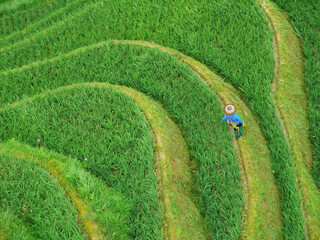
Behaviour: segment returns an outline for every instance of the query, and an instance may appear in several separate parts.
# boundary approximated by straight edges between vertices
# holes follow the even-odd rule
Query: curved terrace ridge
[[[170,120],[165,111],[161,106],[144,95],[132,89],[122,86],[118,86],[106,83],[82,83],[63,87],[38,95],[32,97],[23,101],[11,104],[0,110],[1,111],[21,105],[30,102],[39,97],[44,98],[49,95],[62,91],[66,91],[84,86],[95,87],[106,89],[113,88],[122,92],[134,100],[135,103],[140,106],[150,127],[154,137],[155,151],[155,159],[160,170],[158,174],[160,194],[163,199],[164,206],[165,218],[163,226],[165,235],[170,239],[206,239],[203,227],[203,220],[197,208],[184,188],[182,188],[183,185],[192,184],[189,162],[189,158],[186,145],[177,126]],[[68,184],[61,174],[61,170],[54,166],[56,164],[45,163],[38,161],[44,167],[48,168],[50,173],[56,176],[70,197],[76,205],[90,239],[103,239],[99,233],[97,224],[90,220],[88,209],[91,209],[84,204],[81,198],[77,197],[79,195]],[[36,158],[15,150],[15,156],[25,159],[35,160]]]
[[[68,197],[66,189],[61,187],[61,183],[51,176],[50,171],[43,171],[43,168],[35,165],[26,164],[30,160],[27,158],[13,154],[6,154],[5,149],[1,143],[0,149],[1,166],[1,182],[6,192],[1,192],[2,203],[1,204],[9,213],[14,212],[13,218],[9,219],[9,225],[11,219],[11,224],[16,222],[21,221],[22,225],[20,229],[24,227],[30,227],[31,222],[34,228],[34,231],[40,230],[45,227],[49,228],[53,237],[74,237],[83,239],[83,236],[88,236],[88,234],[84,228],[80,226],[91,221],[89,219],[82,221],[79,214],[75,214],[75,208]],[[48,205],[52,208],[55,203],[60,205],[59,211],[57,208],[53,213],[50,208],[45,211],[49,215],[46,220],[32,216],[32,215],[37,214]],[[15,232],[6,231],[6,228],[4,231],[5,239],[21,239],[25,237],[20,235],[19,231]],[[30,233],[34,236],[31,239],[42,237],[48,237],[48,232],[42,233],[39,232],[35,234]],[[50,188],[55,185],[54,191],[55,195],[52,196],[53,191],[47,191],[42,188],[46,187]],[[73,231],[68,231],[67,229],[63,229],[64,227],[68,228],[68,223],[76,232],[75,237]],[[26,188],[32,192],[34,188],[34,191],[33,195],[23,189]],[[50,225],[51,221],[56,223],[60,222],[59,225]],[[57,215],[60,221],[56,222],[54,216]],[[10,198],[13,198],[14,205],[11,203]],[[50,183],[52,186],[46,186],[45,183]],[[55,231],[53,229],[60,229],[61,232]],[[68,215],[73,218],[64,218]],[[19,190],[23,191],[24,197]],[[19,176],[19,180],[16,180],[17,176]],[[23,179],[23,183],[18,182]],[[38,201],[40,196],[41,202]],[[9,151],[13,151],[12,147]],[[38,193],[42,191],[42,195]],[[36,200],[39,204],[35,204]],[[70,211],[70,207],[74,208]],[[41,225],[43,221],[45,225]],[[4,230],[0,228],[0,232]],[[64,226],[58,226],[61,224]]]
[[[57,178],[60,184],[63,188],[68,196],[73,202],[75,204],[78,211],[78,220],[79,228],[83,224],[85,228],[81,228],[83,235],[95,240],[97,239],[101,239],[98,229],[97,223],[92,220],[90,216],[90,212],[93,212],[89,205],[84,202],[79,196],[79,193],[68,184],[66,180],[62,170],[60,166],[54,166],[57,165],[53,162],[45,162],[34,156],[33,154],[31,155],[18,150],[16,150],[11,154],[16,158],[17,158],[38,163],[41,167],[45,168],[50,174]],[[0,153],[4,154],[2,153],[3,149],[0,149]],[[10,149],[11,151],[14,149]]]
[[[310,144],[308,140],[308,123],[306,112],[307,101],[304,90],[303,74],[303,63],[299,41],[283,14],[268,0],[258,0],[257,2],[262,6],[275,31],[275,38],[274,53],[276,60],[274,81],[272,85],[274,92],[273,98],[278,109],[278,116],[281,122],[282,128],[278,128],[281,136],[282,131],[290,147],[287,151],[288,161],[284,164],[291,165],[291,155],[294,162],[294,172],[292,167],[292,173],[287,171],[290,167],[282,172],[279,185],[280,193],[277,188],[274,176],[278,177],[279,171],[271,168],[270,159],[273,164],[277,164],[268,152],[277,153],[278,149],[286,145],[285,140],[283,146],[278,142],[269,150],[258,123],[254,118],[250,111],[242,101],[239,93],[231,85],[224,83],[222,79],[211,71],[207,67],[193,59],[186,56],[175,50],[144,41],[114,40],[83,47],[63,55],[23,66],[26,62],[17,68],[9,70],[3,69],[0,73],[6,75],[17,71],[21,72],[27,69],[58,60],[66,60],[70,56],[104,46],[109,43],[157,49],[168,54],[176,57],[186,64],[194,71],[213,93],[219,96],[222,105],[233,101],[238,107],[240,112],[244,114],[243,118],[246,123],[247,130],[245,138],[232,142],[237,154],[242,176],[246,204],[243,215],[243,237],[250,239],[270,239],[291,236],[302,236],[305,225],[306,235],[312,239],[320,239],[320,194],[311,176],[310,171],[313,165]],[[173,239],[184,230],[179,229],[179,220],[175,221],[173,210],[165,211],[166,220],[164,224],[166,236]],[[33,42],[35,34],[28,39],[0,49],[3,53],[5,49],[11,51],[18,47],[22,47],[24,43]],[[172,175],[168,175],[169,168],[159,162],[162,183],[170,180]],[[293,189],[300,189],[296,192],[285,190],[285,197],[280,197],[286,181],[291,179]],[[165,207],[172,205],[174,196],[162,193]],[[286,206],[297,211],[292,211],[290,216],[286,211]],[[16,33],[20,36],[25,33],[23,29],[7,37],[12,36]],[[181,154],[181,159],[188,158],[188,154]],[[301,218],[299,212],[299,203],[302,203]],[[270,135],[265,133],[271,147]],[[290,235],[291,230],[300,233]],[[150,129],[153,133],[155,141],[157,141],[154,131]],[[159,156],[167,157],[164,153],[158,155]],[[96,6],[92,3],[91,7],[98,7],[98,2]],[[304,214],[304,224],[302,217],[302,209]],[[279,201],[283,208],[281,213]],[[51,15],[56,16],[58,10]],[[158,134],[167,135],[163,131]],[[47,57],[51,58],[49,50]],[[303,196],[301,202],[299,193]],[[171,131],[166,128],[167,134]],[[156,147],[160,152],[162,148]],[[168,162],[173,157],[168,157]],[[294,199],[297,204],[292,204]],[[43,34],[48,32],[44,29]],[[298,119],[292,122],[291,119]],[[69,20],[75,16],[70,16]],[[268,131],[272,132],[272,127]]]
[[[311,175],[312,165],[312,155],[311,146],[308,135],[308,130],[309,126],[306,109],[307,109],[307,98],[305,93],[304,64],[299,40],[285,16],[273,3],[267,0],[258,0],[259,3],[263,9],[274,30],[274,47],[277,51],[276,57],[275,76],[273,86],[275,101],[279,109],[278,116],[282,119],[282,123],[283,130],[289,144],[292,157],[293,157],[298,185],[301,193],[304,213],[306,234],[310,239],[320,239],[320,193]]]
[[[239,93],[230,85],[226,83],[202,64],[195,60],[182,54],[175,50],[157,45],[153,43],[142,41],[120,41],[114,40],[112,44],[124,44],[141,46],[158,49],[171,55],[176,57],[193,69],[209,87],[211,91],[217,94],[223,103],[234,102],[238,107],[240,111],[244,114],[243,118],[245,122],[250,123],[247,127],[246,137],[238,142],[240,153],[242,160],[239,164],[244,166],[243,179],[246,179],[248,192],[248,207],[245,219],[243,225],[245,229],[243,235],[249,239],[253,238],[266,239],[270,239],[271,236],[281,236],[282,221],[279,203],[279,195],[274,177],[271,169],[267,144],[260,129],[259,125],[251,113],[249,109],[240,98]],[[63,55],[51,59],[38,62],[5,72],[4,74],[30,68],[32,66],[38,66],[50,62],[61,59]],[[66,57],[95,48],[101,47],[107,42],[103,42],[94,45],[78,49],[65,55]]]
[[[18,31],[15,31],[6,36],[0,37],[0,46],[4,47],[8,45],[12,44],[25,38],[35,33],[40,29],[45,27],[45,26],[49,27],[52,23],[52,22],[56,22],[69,15],[70,15],[80,8],[85,6],[86,1],[84,0],[76,0],[78,1],[73,1],[65,6],[60,6],[62,7],[58,9],[47,16],[35,22],[28,25],[24,28]],[[34,9],[29,10],[27,12],[34,11]],[[2,17],[0,21],[3,21]]]

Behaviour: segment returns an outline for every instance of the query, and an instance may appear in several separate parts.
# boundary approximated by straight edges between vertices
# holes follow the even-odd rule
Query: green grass
[[[195,203],[195,198],[198,199],[199,195],[193,195],[196,184],[192,179],[192,173],[195,169],[194,163],[191,163],[186,144],[180,131],[168,116],[165,110],[155,101],[149,97],[130,88],[118,85],[113,87],[121,91],[131,97],[141,108],[148,121],[154,140],[154,153],[156,161],[156,170],[160,193],[161,202],[164,208],[164,239],[206,239],[205,224]],[[110,86],[108,83],[94,83],[102,88]],[[88,83],[84,83],[81,85],[88,85]]]
[[[1,48],[5,46],[9,45],[22,40],[27,37],[34,34],[39,31],[51,26],[57,22],[62,20],[63,22],[63,19],[76,13],[78,10],[87,6],[88,2],[84,0],[75,0],[63,7],[55,11],[51,14],[40,19],[31,24],[28,25],[24,28],[22,30],[16,31],[5,37],[0,38],[0,46]]]
[[[307,110],[307,100],[305,90],[303,53],[300,46],[300,42],[293,30],[284,13],[280,10],[278,6],[268,1],[259,1],[271,22],[275,32],[277,56],[279,64],[275,81],[276,86],[275,97],[279,110],[284,123],[284,127],[288,137],[287,141],[290,143],[290,149],[295,168],[294,167],[300,194],[301,192],[302,205],[304,216],[306,238],[315,239],[319,239],[320,235],[316,235],[320,233],[320,198],[319,191],[314,182],[311,175],[312,163],[312,153],[308,130],[309,128]],[[284,235],[287,236],[286,232]]]
[[[19,31],[25,28],[29,25],[40,20],[40,19],[45,18],[50,14],[55,11],[65,6],[68,2],[72,2],[72,0],[59,0],[47,1],[49,0],[44,1],[36,0],[30,1],[20,0],[19,2],[15,1],[9,2],[11,3],[4,4],[0,6],[0,37],[4,37],[9,35],[17,31]]]
[[[244,0],[231,2],[222,0],[208,2],[204,0],[168,1],[164,2],[154,1],[122,1],[103,1],[105,4],[91,5],[74,16],[65,18],[65,22],[60,22],[21,41],[0,50],[2,70],[10,69],[41,60],[67,53],[75,48],[82,47],[107,39],[132,39],[152,41],[162,45],[176,49],[200,61],[222,76],[242,93],[243,98],[258,119],[270,147],[272,166],[281,194],[283,219],[288,238],[299,239],[303,234],[302,212],[289,149],[284,137],[276,114],[270,87],[273,77],[274,61],[272,51],[272,35],[265,17],[257,2]],[[223,164],[230,156],[229,165],[235,168],[236,162],[230,146],[227,145],[230,139],[222,129],[217,116],[221,115],[221,107],[206,108],[208,104],[217,103],[210,98],[205,98],[197,88],[183,85],[190,91],[181,90],[180,82],[171,81],[169,85],[165,85],[160,71],[170,71],[163,62],[159,67],[157,58],[144,59],[144,65],[126,62],[127,54],[113,56],[109,68],[97,50],[89,58],[79,59],[73,57],[74,64],[69,65],[62,61],[23,71],[21,79],[9,76],[21,73],[10,73],[3,81],[1,104],[14,101],[22,96],[40,92],[44,89],[52,89],[65,83],[80,82],[79,77],[85,77],[85,81],[109,81],[113,83],[127,85],[147,93],[165,104],[167,109],[186,129],[192,156],[199,163],[200,175],[199,179],[201,195],[207,208],[211,229],[217,238],[238,236],[240,229],[238,212],[240,208],[238,204],[229,209],[224,191],[214,194],[215,189],[230,184],[227,189],[235,189],[239,182],[231,183],[225,179],[238,179],[237,172],[223,178],[224,172],[230,174],[229,166],[225,166],[219,176],[215,163]],[[11,85],[12,80],[17,83],[30,84],[30,90],[16,88],[16,84]],[[231,228],[224,224],[227,218],[232,226],[237,226],[233,233],[228,232]],[[239,200],[240,190],[227,198]],[[215,121],[209,119],[210,113],[203,113],[204,108],[213,113]],[[50,80],[50,87],[36,83],[43,83],[44,79]],[[150,79],[159,79],[151,87],[149,84]],[[219,200],[227,210],[227,214],[221,209]],[[202,119],[195,120],[193,115]],[[231,221],[234,213],[237,217]],[[139,71],[145,73],[140,75],[138,80]],[[175,80],[179,75],[173,75]],[[188,109],[189,104],[194,107]],[[180,93],[176,92],[180,87]]]
[[[138,1],[119,1],[113,2],[105,1],[97,6],[93,4],[73,17],[65,19],[65,23],[60,23],[34,35],[30,38],[2,49],[1,65],[4,70],[60,55],[68,52],[72,49],[85,46],[107,39],[134,39],[152,41],[164,46],[171,47],[202,62],[222,76],[243,94],[243,98],[257,118],[269,144],[273,170],[280,190],[281,198],[281,206],[286,230],[294,238],[299,238],[303,231],[302,212],[300,208],[300,200],[296,182],[294,176],[293,166],[288,145],[284,138],[279,119],[277,117],[271,91],[271,83],[273,79],[273,72],[274,62],[272,48],[272,33],[269,28],[268,23],[262,11],[256,1],[238,1],[234,2],[220,1],[173,1],[165,2],[148,1],[147,3]],[[211,204],[212,200],[206,197],[207,204]],[[93,72],[95,67],[89,69]],[[212,227],[217,223],[212,222]],[[155,71],[151,67],[150,72]],[[219,211],[219,216],[223,214]]]
[[[293,24],[297,33],[301,39],[305,57],[305,69],[306,87],[309,103],[308,105],[309,109],[310,139],[312,144],[314,162],[313,163],[313,175],[319,189],[320,187],[320,127],[319,123],[320,113],[320,87],[319,83],[320,75],[320,16],[320,5],[314,1],[307,1],[305,0],[299,1],[275,0],[288,14],[289,18]]]
[[[26,9],[31,6],[37,1],[33,0],[1,0],[0,3],[0,16],[7,14],[11,14],[22,9]]]
[[[8,2],[12,0],[0,0],[0,4],[3,4]]]
[[[234,152],[230,144],[231,138],[221,119],[223,116],[220,103],[208,88],[190,68],[171,55],[165,54],[157,50],[123,44],[115,46],[110,42],[87,50],[86,52],[79,51],[74,55],[66,56],[56,61],[41,63],[28,69],[11,73],[2,77],[1,102],[3,106],[7,103],[19,101],[21,96],[26,97],[41,93],[44,89],[54,89],[61,86],[84,82],[106,82],[131,87],[140,91],[163,103],[170,115],[180,123],[189,145],[191,158],[199,167],[197,180],[200,193],[205,207],[202,211],[206,216],[209,226],[209,230],[217,236],[224,238],[238,238],[241,234],[241,218],[243,206],[239,168]],[[60,143],[56,141],[50,147],[58,147]],[[26,85],[34,87],[25,88]],[[60,109],[57,105],[52,107]]]
[[[0,203],[1,209],[6,209],[23,221],[23,225],[33,231],[29,231],[33,239],[84,239],[77,224],[76,211],[69,200],[65,196],[63,189],[59,186],[58,181],[52,178],[48,173],[38,166],[32,163],[16,158],[0,155]]]
[[[83,168],[84,163],[77,160],[69,158],[55,152],[51,152],[44,148],[33,148],[27,145],[22,144],[14,140],[8,142],[0,145],[0,154],[8,156],[16,156],[26,161],[33,162],[50,172],[53,176],[59,180],[60,185],[62,185],[66,194],[76,206],[77,210],[80,215],[78,222],[84,223],[86,229],[91,230],[92,225],[89,221],[95,222],[98,226],[98,232],[102,238],[115,239],[129,239],[129,222],[130,212],[132,207],[129,201],[122,194],[111,188],[106,187],[105,183],[100,179],[95,177]]]
[[[189,1],[184,2],[168,1],[170,8],[163,5],[165,3],[156,3],[151,1],[143,4],[139,11],[130,11],[138,6],[139,1],[119,1],[115,2],[103,1],[105,4],[96,8],[92,5],[86,12],[80,11],[78,16],[66,18],[66,24],[59,23],[46,30],[46,36],[43,32],[36,35],[34,42],[26,45],[33,45],[37,50],[41,45],[46,44],[50,50],[50,54],[53,56],[67,48],[68,50],[107,39],[133,39],[153,41],[178,50],[201,61],[220,72],[228,72],[228,77],[230,81],[235,77],[248,85],[251,81],[246,76],[255,76],[255,82],[259,82],[257,78],[260,74],[264,82],[270,83],[272,76],[272,52],[268,51],[272,47],[268,41],[271,37],[271,33],[267,35],[268,29],[266,21],[258,9],[258,5],[253,1],[250,7],[245,0],[230,4],[225,1],[220,1],[209,3],[205,1]],[[246,38],[247,34],[242,31],[245,27],[256,33],[251,35],[250,41]],[[60,42],[66,42],[66,46],[53,46],[57,40],[57,36],[61,36]],[[26,50],[22,47],[26,42],[17,46],[21,50],[15,51],[17,55]],[[34,55],[25,54],[23,58],[27,58],[30,62],[34,61]],[[235,16],[242,16],[236,24],[232,21]],[[45,51],[41,55],[37,55],[38,59],[46,58]],[[262,59],[251,57],[256,54]],[[225,28],[226,25],[232,27],[232,30]],[[149,20],[150,13],[155,17]],[[174,10],[179,7],[183,7],[178,11]],[[119,12],[125,12],[120,17]],[[202,32],[195,31],[202,28]],[[266,61],[271,63],[265,66]],[[233,48],[227,47],[232,44]],[[258,24],[261,20],[263,24]],[[54,36],[49,35],[54,32]],[[160,20],[159,24],[155,23]],[[109,24],[101,24],[106,22]]]
[[[15,215],[11,213],[11,211],[7,209],[1,209],[0,216],[0,239],[7,240],[7,239],[16,240],[25,240],[32,239],[32,234],[30,229],[24,225],[24,222],[22,218],[20,219]]]
[[[42,0],[5,0],[3,1],[7,1],[0,5],[0,16],[7,15],[11,15],[24,10],[30,10],[36,4],[42,3],[41,2]]]
[[[85,168],[103,179],[107,185],[112,187],[124,194],[130,201],[133,207],[130,216],[130,230],[129,237],[141,239],[160,239],[162,235],[162,217],[159,207],[156,178],[154,172],[153,141],[146,122],[139,108],[135,106],[133,100],[118,91],[87,87],[81,87],[72,89],[63,89],[50,93],[44,97],[40,95],[35,97],[31,102],[27,102],[5,110],[0,113],[2,133],[0,139],[5,140],[13,138],[33,146],[38,146],[37,138],[41,140],[39,145],[66,155],[70,155],[83,163]]]

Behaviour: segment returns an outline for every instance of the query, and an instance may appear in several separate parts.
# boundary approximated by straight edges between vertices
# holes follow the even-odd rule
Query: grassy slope
[[[179,129],[168,116],[166,112],[159,104],[142,94],[132,89],[121,86],[112,86],[131,97],[142,109],[147,119],[153,135],[155,144],[155,154],[160,177],[159,181],[163,199],[165,220],[164,229],[166,233],[164,237],[170,239],[207,239],[206,225],[197,208],[195,202],[195,196],[193,195],[195,183],[192,178],[192,172],[196,169],[190,160],[186,144]],[[109,84],[99,83],[101,87],[109,86]]]
[[[0,16],[4,14],[11,14],[14,12],[19,11],[19,9],[26,8],[29,6],[34,4],[34,1],[26,0],[0,0],[2,1],[0,4]]]
[[[23,220],[18,218],[18,217],[13,214],[9,210],[1,209],[0,216],[0,239],[7,240],[27,240],[32,239],[32,232],[29,228],[25,226]]]
[[[132,22],[127,22],[127,32],[118,22],[111,31],[111,35],[116,38],[123,36],[130,38],[146,38],[170,45],[189,53],[202,61],[207,60],[207,64],[212,68],[216,69],[228,78],[228,80],[236,84],[249,100],[251,108],[255,110],[260,115],[262,115],[261,122],[265,130],[265,134],[271,143],[272,156],[276,163],[282,160],[283,164],[278,168],[275,163],[273,167],[281,184],[281,188],[284,193],[284,197],[290,196],[289,192],[294,192],[296,188],[288,188],[284,186],[285,176],[291,175],[289,187],[293,181],[292,172],[292,166],[288,160],[289,156],[289,152],[282,135],[279,122],[273,119],[275,115],[274,106],[269,95],[264,93],[272,79],[270,70],[272,64],[265,64],[272,62],[271,53],[271,47],[268,42],[268,34],[263,33],[267,25],[259,13],[256,9],[256,5],[250,5],[251,10],[257,14],[251,14],[243,9],[250,8],[243,2],[238,2],[236,7],[233,3],[227,3],[224,1],[217,1],[220,3],[208,7],[211,13],[216,13],[215,17],[220,17],[224,20],[211,22],[206,19],[202,19],[198,22],[206,22],[210,26],[216,26],[216,30],[220,30],[222,34],[214,36],[210,35],[210,31],[198,33],[196,29],[207,29],[195,26],[195,29],[190,30],[194,25],[183,22],[167,22],[173,20],[170,18],[166,18],[165,14],[169,13],[174,19],[178,19],[167,7],[159,6],[156,11],[158,13],[161,7],[163,7],[163,11],[160,15],[154,14],[161,19],[163,25],[170,26],[170,29],[163,33],[160,27],[153,24],[140,18],[135,18],[138,22],[134,23],[135,30],[137,28],[142,32],[131,31]],[[188,18],[198,21],[197,15],[202,9],[200,4],[198,8],[194,7],[191,2],[186,4],[188,5],[183,11],[176,13],[186,17],[182,18],[185,22]],[[285,220],[289,219],[286,226],[295,225],[294,220],[291,222],[290,217],[299,216],[298,212],[290,212],[290,209],[285,209]],[[235,15],[243,17],[237,24],[244,25],[233,28],[231,20]],[[253,33],[253,35],[247,34],[245,37],[237,32],[244,27]],[[263,28],[260,24],[254,25],[252,19],[264,22]],[[291,201],[290,205],[296,205],[294,196]],[[271,117],[263,115],[265,112],[271,113]],[[130,11],[131,8],[126,7],[121,10]],[[238,48],[232,48],[230,43],[238,43],[232,45]],[[208,37],[208,41],[200,36]],[[250,85],[251,82],[255,82],[255,86]],[[203,14],[202,17],[212,16]],[[146,5],[146,9],[142,9],[149,13]],[[277,126],[271,130],[270,126]],[[263,90],[257,93],[258,88]],[[249,82],[243,82],[247,78]],[[253,41],[248,41],[249,37]],[[236,13],[231,11],[240,11]],[[189,31],[180,31],[184,29]],[[176,39],[172,39],[174,35]],[[203,49],[207,49],[206,53]]]
[[[57,181],[53,179],[48,173],[35,164],[26,162],[13,157],[0,155],[0,180],[1,185],[0,190],[0,203],[1,209],[6,209],[24,221],[24,225],[28,228],[32,228],[32,238],[38,238],[53,239],[68,238],[84,239],[77,224],[76,212],[70,201],[65,197],[65,193]],[[23,209],[25,205],[26,210]],[[55,210],[53,214],[52,209]]]
[[[310,143],[308,137],[308,120],[306,111],[307,109],[307,102],[304,85],[304,71],[302,54],[299,40],[293,31],[289,23],[285,18],[283,13],[274,5],[267,1],[263,5],[266,12],[272,23],[272,25],[275,30],[276,43],[275,47],[278,51],[279,64],[277,73],[276,86],[276,101],[279,106],[281,115],[284,121],[284,127],[287,134],[291,152],[293,157],[298,184],[301,192],[306,225],[308,231],[306,232],[311,239],[320,239],[320,195],[310,173],[312,166],[312,153]]]
[[[317,182],[318,188],[320,188],[320,127],[318,119],[320,118],[320,86],[319,82],[320,76],[320,17],[319,13],[320,11],[320,5],[315,1],[307,1],[305,0],[299,1],[275,0],[287,13],[296,30],[299,35],[302,42],[305,59],[305,68],[306,88],[308,95],[308,110],[310,125],[309,131],[310,133],[310,141],[312,142],[313,158],[314,159],[313,166],[313,173],[315,181]]]
[[[174,48],[203,62],[211,68],[216,70],[241,91],[250,107],[258,118],[270,146],[272,163],[272,167],[280,188],[285,226],[292,237],[296,237],[295,232],[301,233],[301,228],[296,226],[302,226],[301,218],[302,212],[298,209],[300,204],[289,149],[282,132],[280,123],[275,111],[270,84],[273,78],[273,67],[274,63],[271,44],[272,34],[268,27],[268,23],[258,5],[254,0],[251,5],[246,1],[238,1],[230,3],[225,1],[210,2],[209,1],[183,1],[156,2],[150,1],[142,4],[138,1],[129,1],[105,2],[105,4],[93,6],[73,18],[66,19],[66,23],[61,23],[24,41],[1,50],[3,54],[2,63],[3,68],[11,68],[66,52],[73,48],[87,45],[107,38],[118,39],[140,39],[154,41],[160,44]],[[131,11],[139,7],[139,11]],[[288,229],[297,229],[297,231],[292,231]],[[236,16],[237,22],[233,21]],[[289,208],[285,206],[293,206]]]
[[[137,89],[150,95],[154,98],[164,103],[169,113],[173,114],[178,121],[183,124],[188,136],[191,149],[190,154],[192,158],[200,167],[199,180],[201,194],[205,203],[210,203],[207,212],[212,225],[210,229],[216,229],[216,234],[220,236],[227,234],[231,236],[239,236],[241,229],[241,218],[242,206],[239,168],[231,147],[228,143],[231,140],[229,134],[221,128],[226,126],[221,122],[222,114],[220,104],[217,99],[190,69],[176,59],[155,50],[146,52],[142,47],[116,46],[110,43],[84,52],[80,49],[77,54],[64,57],[60,60],[49,62],[20,71],[13,72],[3,78],[3,87],[2,103],[17,101],[22,94],[33,95],[39,93],[44,89],[52,89],[77,82],[88,81],[110,82],[115,84],[126,85]],[[19,88],[21,81],[33,88]],[[215,151],[221,153],[219,157],[216,157]],[[218,173],[215,166],[219,166],[220,172]],[[234,202],[231,206],[228,201]],[[54,79],[53,81],[41,79]],[[214,195],[212,189],[216,189]],[[224,228],[228,224],[230,228]],[[194,118],[195,114],[199,117]]]
[[[162,234],[162,220],[158,201],[156,180],[153,171],[154,167],[152,138],[141,112],[133,103],[132,100],[117,91],[108,90],[109,94],[102,90],[86,87],[64,91],[58,91],[45,97],[41,96],[35,97],[32,102],[19,104],[15,107],[3,110],[0,115],[2,132],[0,139],[5,140],[13,137],[20,141],[36,146],[36,139],[41,139],[41,145],[76,158],[82,161],[86,158],[85,167],[103,179],[109,185],[126,195],[134,207],[130,217],[130,237],[160,239]],[[18,120],[20,125],[15,125]]]
[[[16,31],[4,37],[0,38],[0,48],[14,43],[22,40],[34,34],[39,31],[49,27],[53,25],[57,22],[62,20],[67,17],[74,14],[82,8],[85,8],[89,3],[85,0],[75,0],[63,7],[63,6],[57,10],[32,23],[28,25],[23,29],[19,31]]]
[[[96,238],[94,237],[113,239],[128,239],[129,229],[128,225],[130,213],[132,207],[128,200],[123,195],[111,188],[106,187],[105,183],[100,179],[95,177],[83,169],[83,164],[78,161],[54,152],[51,152],[44,148],[33,148],[27,145],[22,144],[14,140],[8,142],[0,145],[0,151],[2,155],[14,157],[23,159],[24,161],[33,162],[45,169],[53,176],[57,178],[67,195],[72,201],[76,207],[78,212],[78,221],[83,227],[83,229],[90,238]]]
[[[7,6],[3,5],[0,9],[0,37],[2,38],[7,36],[15,32],[20,31],[25,28],[31,24],[40,20],[55,11],[59,9],[64,7],[68,2],[72,2],[72,0],[62,0],[44,1],[34,0],[32,1],[28,1],[24,4],[13,2]],[[13,12],[9,10],[11,5],[15,9]],[[19,7],[18,10],[13,6]]]

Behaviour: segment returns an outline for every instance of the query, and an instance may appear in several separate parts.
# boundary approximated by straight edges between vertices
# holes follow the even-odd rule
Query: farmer
[[[244,123],[238,115],[236,114],[237,110],[236,106],[233,104],[227,104],[224,108],[223,110],[226,116],[222,118],[224,119],[221,120],[228,122],[228,124],[234,128],[235,134],[237,139],[244,135],[243,132]]]

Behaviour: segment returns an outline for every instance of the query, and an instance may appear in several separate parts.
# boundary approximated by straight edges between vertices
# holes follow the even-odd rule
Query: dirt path
[[[220,77],[216,75],[201,63],[174,50],[151,43],[139,41],[113,41],[117,44],[124,43],[135,45],[141,45],[147,47],[155,48],[177,57],[192,68],[199,76],[220,99],[223,104],[231,102],[236,104],[240,114],[246,124],[246,137],[242,138],[238,143],[240,166],[243,164],[244,168],[244,173],[242,173],[242,180],[246,179],[248,192],[248,205],[247,216],[243,216],[247,221],[243,221],[243,238],[252,239],[277,239],[281,238],[282,217],[281,216],[279,195],[275,180],[273,175],[269,158],[269,152],[267,143],[264,138],[259,125],[255,120],[248,107],[241,101],[239,93],[230,85],[225,83]],[[243,192],[246,196],[246,191]]]
[[[142,109],[152,129],[154,135],[156,155],[160,166],[161,181],[165,210],[165,219],[167,227],[167,235],[168,239],[207,239],[204,232],[204,223],[198,210],[193,202],[190,189],[193,184],[191,175],[192,167],[186,145],[178,127],[172,122],[163,108],[154,101],[140,93],[132,89],[121,86],[114,86],[118,89],[130,96]]]
[[[113,88],[119,90],[133,99],[136,104],[140,106],[148,122],[154,137],[155,159],[158,166],[158,171],[156,170],[160,192],[159,193],[162,199],[165,217],[163,225],[165,239],[200,239],[207,239],[204,232],[205,224],[190,194],[193,183],[191,173],[193,168],[189,158],[186,144],[177,126],[171,120],[163,108],[153,100],[134,90],[123,86],[118,86],[105,83],[82,83],[61,87],[50,91],[45,94],[40,94],[42,98],[55,93],[83,86],[98,87],[108,89]],[[70,188],[57,169],[49,167],[50,173],[56,176],[78,208],[80,216],[83,221],[91,240],[92,239],[101,239],[98,234],[97,225],[90,221],[88,215],[87,207],[83,205],[81,200],[74,191],[68,190]],[[40,95],[29,98],[24,101],[14,103],[0,110],[0,111],[20,105],[26,101],[31,102]]]
[[[275,66],[275,78],[272,84],[274,90],[275,102],[278,109],[277,112],[279,118],[286,138],[289,143],[290,150],[293,158],[298,185],[302,195],[302,206],[305,222],[305,231],[307,238],[314,239],[320,239],[320,194],[311,176],[310,171],[312,168],[312,156],[308,133],[307,102],[307,98],[305,93],[304,70],[304,65],[302,53],[299,40],[285,16],[274,4],[267,0],[258,0],[259,3],[265,12],[267,18],[275,32],[274,37],[274,47],[276,63]]]
[[[29,161],[35,162],[41,166],[49,172],[53,176],[59,181],[59,183],[63,188],[65,192],[67,198],[70,198],[75,205],[78,212],[77,221],[78,221],[78,225],[83,235],[84,239],[88,239],[97,240],[102,239],[101,235],[100,235],[97,223],[93,221],[92,217],[90,216],[91,210],[90,205],[86,204],[79,196],[79,193],[68,184],[59,165],[60,164],[54,164],[47,162],[41,160],[41,156],[37,156],[34,154],[29,154],[19,150],[10,150],[10,154],[13,154],[16,158],[20,158],[24,160]],[[5,149],[0,149],[0,153],[7,155],[8,154],[2,151]]]
[[[230,102],[236,103],[240,115],[246,124],[245,137],[238,141],[236,151],[238,158],[240,169],[243,165],[242,178],[244,184],[243,188],[246,199],[246,206],[244,210],[243,225],[243,238],[254,239],[277,239],[281,238],[282,218],[280,208],[280,204],[279,195],[275,180],[272,172],[267,142],[264,138],[258,122],[254,118],[248,107],[244,104],[240,98],[240,94],[230,85],[226,83],[218,76],[213,73],[205,66],[199,62],[174,50],[148,42],[140,41],[113,40],[115,41],[108,41],[77,49],[67,54],[28,65],[1,73],[6,75],[10,72],[24,71],[23,70],[38,66],[80,53],[104,46],[106,43],[134,45],[157,49],[176,57],[193,69],[195,73],[199,76],[199,80],[203,81],[220,99],[223,105]]]

